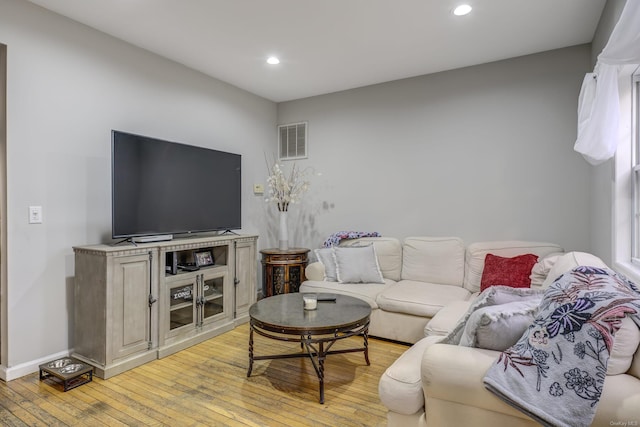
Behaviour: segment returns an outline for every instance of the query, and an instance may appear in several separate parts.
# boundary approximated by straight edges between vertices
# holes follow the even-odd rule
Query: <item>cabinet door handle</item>
[[[199,307],[198,312],[198,322],[197,326],[203,326],[204,320],[204,311],[205,299],[203,296],[199,296],[196,303]]]
[[[154,298],[152,294],[149,294],[148,303],[149,307],[151,307],[156,301],[157,303],[157,298]]]

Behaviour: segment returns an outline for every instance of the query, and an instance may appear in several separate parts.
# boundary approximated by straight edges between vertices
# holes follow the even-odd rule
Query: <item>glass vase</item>
[[[283,250],[289,250],[289,245],[287,217],[288,211],[279,211],[279,219],[278,242],[278,249]]]

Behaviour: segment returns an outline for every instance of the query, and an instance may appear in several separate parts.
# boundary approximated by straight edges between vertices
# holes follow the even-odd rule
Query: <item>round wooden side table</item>
[[[305,279],[305,271],[308,261],[308,254],[311,249],[303,248],[291,248],[286,250],[282,250],[275,248],[260,250],[262,255],[263,277],[263,296],[267,297],[275,295],[298,292],[301,284]]]

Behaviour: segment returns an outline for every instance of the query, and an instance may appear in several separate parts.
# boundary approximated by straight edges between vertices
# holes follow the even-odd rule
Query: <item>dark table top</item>
[[[303,293],[289,293],[265,298],[253,304],[249,311],[252,324],[258,327],[274,332],[286,334],[324,334],[350,330],[367,323],[371,312],[370,304],[358,298],[336,294],[330,295],[336,297],[336,301],[318,301],[316,310],[304,310]]]
[[[291,248],[283,250],[282,249],[274,248],[267,248],[269,249],[264,249],[260,250],[261,253],[269,255],[280,255],[285,254],[283,255],[305,254],[311,251],[307,248]]]

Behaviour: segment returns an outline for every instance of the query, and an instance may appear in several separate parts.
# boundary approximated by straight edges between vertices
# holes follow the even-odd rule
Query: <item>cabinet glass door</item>
[[[294,266],[289,266],[289,292],[299,292],[299,288],[302,282],[303,267],[298,265]]]
[[[194,308],[195,283],[185,284],[168,288],[170,305],[169,324],[169,329],[173,330],[184,326],[193,324],[195,320]]]
[[[273,288],[273,295],[278,295],[286,293],[286,266],[272,266]]]
[[[224,292],[223,294],[224,277],[207,278],[205,277],[203,281],[202,296],[202,308],[203,322],[210,318],[219,314],[223,313],[224,309]]]

